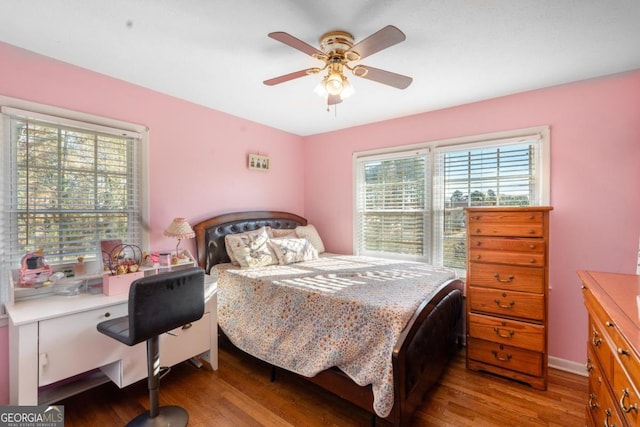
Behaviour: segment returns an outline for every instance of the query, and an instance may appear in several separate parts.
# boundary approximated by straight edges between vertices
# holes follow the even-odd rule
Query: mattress
[[[443,284],[456,277],[452,270],[421,263],[364,257],[325,254],[318,259],[287,265],[274,265],[252,268],[242,268],[229,264],[215,265],[215,272],[218,276],[218,319],[220,327],[235,346],[263,361],[311,378],[321,371],[334,367],[339,368],[357,384],[363,386],[371,384],[374,396],[373,409],[379,417],[387,417],[393,405],[393,383],[392,354],[395,343],[406,324],[423,301],[436,294]]]

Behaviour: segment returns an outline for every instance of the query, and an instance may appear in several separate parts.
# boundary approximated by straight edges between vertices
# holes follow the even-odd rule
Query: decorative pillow
[[[265,228],[267,232],[267,234],[269,238],[275,237],[277,236],[274,236],[272,227],[270,226],[264,226],[260,228]]]
[[[323,243],[314,225],[307,225],[305,226],[299,226],[295,228],[296,235],[300,238],[307,238],[316,249],[319,254],[325,252],[325,248]]]
[[[269,237],[278,238],[295,238],[297,237],[295,229],[278,229],[272,228],[271,231],[272,235]]]
[[[237,266],[241,266],[237,259],[233,251],[230,246],[229,242],[232,236],[238,236],[253,235],[256,233],[260,232],[261,229],[265,229],[269,238],[273,237],[272,230],[270,226],[264,226],[256,230],[253,230],[240,233],[231,234],[225,236],[225,248],[228,256],[229,256],[231,263]]]
[[[225,242],[228,253],[232,253],[237,263],[243,268],[247,268],[277,264],[278,260],[269,243],[269,237],[265,227],[261,227],[259,230],[236,234],[232,234],[225,236]]]
[[[235,256],[231,248],[231,241],[230,237],[233,235],[229,234],[225,236],[225,249],[230,260],[232,264],[238,266],[240,265]],[[239,234],[243,234],[245,233],[241,233]]]
[[[296,238],[274,238],[270,240],[272,248],[276,255],[279,263],[282,265],[311,260],[318,258],[318,252],[308,239]]]

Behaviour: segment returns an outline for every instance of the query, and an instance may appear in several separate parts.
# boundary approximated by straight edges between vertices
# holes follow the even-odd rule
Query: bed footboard
[[[421,403],[425,394],[438,380],[448,363],[458,351],[458,333],[463,311],[463,283],[459,280],[453,280],[440,290],[437,295],[417,311],[398,340],[393,353],[395,402],[392,413],[386,418],[396,426],[408,425],[415,410]]]
[[[385,419],[395,426],[408,426],[416,409],[421,403],[426,392],[437,382],[450,360],[455,356],[459,346],[458,336],[463,314],[463,294],[464,284],[459,280],[451,280],[429,301],[425,301],[411,319],[397,341],[393,354],[394,384],[394,405],[392,411]],[[371,386],[358,386],[339,370],[333,369],[318,373],[315,377],[306,379],[324,388],[366,410],[372,411],[373,397]]]
[[[449,362],[455,355],[458,350],[458,335],[463,313],[463,282],[454,279],[441,289],[429,302],[425,302],[416,312],[399,338],[393,353],[394,385],[394,405],[392,411],[385,419],[395,426],[408,426],[417,407],[421,405],[424,395],[438,380]],[[359,386],[340,370],[334,368],[319,373],[313,378],[301,377],[319,386],[372,413],[373,397],[371,385]]]

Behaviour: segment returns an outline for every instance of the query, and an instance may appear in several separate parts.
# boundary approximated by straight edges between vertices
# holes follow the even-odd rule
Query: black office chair
[[[128,316],[103,321],[97,325],[98,331],[131,347],[143,341],[147,341],[148,384],[150,399],[150,411],[141,414],[128,423],[127,426],[187,426],[188,414],[183,408],[176,406],[167,406],[159,407],[159,376],[160,372],[159,349],[159,335],[166,332],[202,318],[204,311],[204,270],[195,267],[188,269],[145,277],[132,282],[129,293]]]

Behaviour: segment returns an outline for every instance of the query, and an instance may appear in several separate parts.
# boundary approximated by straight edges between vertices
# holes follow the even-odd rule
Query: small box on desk
[[[103,293],[108,296],[113,295],[128,293],[131,283],[135,280],[144,277],[144,271],[137,271],[139,272],[116,275],[107,275],[103,276]]]

